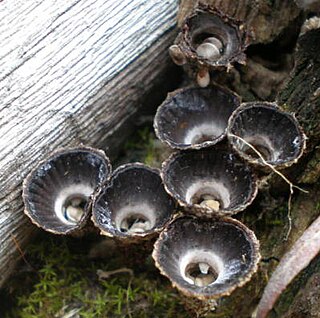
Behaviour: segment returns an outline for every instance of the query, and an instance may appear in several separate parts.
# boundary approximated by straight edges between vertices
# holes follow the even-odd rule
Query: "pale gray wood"
[[[142,105],[141,97],[155,87],[169,65],[167,49],[174,39],[174,27],[178,4],[176,0],[105,0],[35,1],[12,0],[0,2],[0,206],[0,287],[12,271],[19,256],[16,242],[23,249],[30,236],[32,229],[31,222],[24,216],[21,195],[21,183],[30,170],[42,159],[54,150],[60,147],[77,145],[81,143],[102,148],[109,154],[129,132],[122,128],[139,109]],[[114,134],[123,136],[118,141],[113,138]]]

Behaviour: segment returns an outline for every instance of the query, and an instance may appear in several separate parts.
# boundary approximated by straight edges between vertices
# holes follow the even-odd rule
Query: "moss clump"
[[[151,263],[146,262],[132,269],[134,274],[122,273],[112,276],[106,280],[98,280],[97,270],[109,271],[126,266],[126,264],[121,263],[123,258],[115,256],[110,259],[91,260],[88,256],[91,248],[96,242],[89,243],[79,239],[55,237],[45,237],[45,239],[35,241],[27,250],[26,257],[33,268],[32,273],[33,279],[30,283],[30,271],[18,277],[20,288],[15,290],[11,295],[11,309],[1,315],[5,317],[24,318],[79,317],[87,318],[100,317],[188,317],[180,302],[178,295],[171,287],[169,283],[162,279]],[[16,284],[13,279],[12,284]]]
[[[154,133],[151,125],[150,125],[139,128],[136,132],[126,143],[125,145],[119,161],[118,160],[117,165],[129,162],[135,162],[137,161],[142,162],[150,166],[160,168],[163,161],[168,157],[172,150],[161,143],[156,137]]]
[[[96,234],[82,239],[54,236],[43,232],[36,241],[28,246],[25,257],[31,265],[22,263],[19,270],[9,283],[11,283],[0,294],[5,305],[0,307],[0,316],[10,318],[50,318],[63,317],[68,318],[115,317],[189,317],[181,304],[179,296],[167,280],[160,275],[158,271],[150,261],[144,261],[144,256],[139,257],[143,260],[136,264],[130,258],[121,254],[126,254],[126,251],[117,249],[112,255],[97,256],[94,260],[89,254],[102,240]],[[162,162],[169,154],[156,138],[151,125],[140,128],[127,142],[117,163],[118,165],[128,162],[140,161],[154,167],[160,167]],[[112,276],[106,280],[99,280],[96,270],[109,271],[129,266],[134,273],[133,277],[124,272]]]

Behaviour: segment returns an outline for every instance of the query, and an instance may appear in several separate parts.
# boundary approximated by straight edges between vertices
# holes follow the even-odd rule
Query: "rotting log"
[[[261,243],[262,262],[255,278],[241,290],[236,291],[230,298],[225,300],[224,305],[217,314],[224,314],[228,317],[249,317],[254,310],[269,278],[281,258],[293,245],[306,229],[320,215],[320,206],[319,202],[320,188],[318,180],[320,176],[318,150],[320,143],[320,96],[319,92],[320,82],[320,60],[319,56],[320,46],[320,18],[313,22],[307,22],[303,27],[303,31],[298,39],[294,56],[295,65],[283,88],[278,94],[277,101],[283,108],[295,114],[308,137],[307,149],[303,159],[284,173],[293,182],[308,190],[308,194],[295,190],[293,198],[291,212],[292,228],[289,234],[288,218],[288,201],[289,186],[279,178],[271,175],[268,186],[261,190],[258,201],[244,213],[240,217],[242,221],[255,231]],[[320,254],[299,274],[280,297],[275,307],[268,317],[318,317],[320,310],[319,270]],[[286,235],[290,234],[286,240]]]
[[[41,160],[57,148],[84,144],[104,149],[108,155],[114,155],[119,146],[132,131],[133,119],[136,113],[148,102],[165,93],[173,82],[172,65],[166,50],[175,37],[174,27],[178,4],[176,0],[143,0],[107,1],[93,0],[85,1],[75,0],[62,2],[44,1],[1,1],[0,8],[0,170],[0,285],[8,278],[28,241],[34,228],[24,215],[21,194],[21,183],[30,170]]]
[[[283,256],[311,223],[319,216],[320,210],[319,194],[320,162],[319,148],[320,144],[320,54],[320,19],[316,18],[303,26],[303,30],[298,39],[296,27],[301,28],[300,18],[304,16],[303,12],[293,8],[295,2],[279,1],[238,1],[238,10],[233,1],[206,0],[201,1],[219,8],[223,12],[237,18],[256,15],[268,17],[268,19],[261,18],[259,23],[255,25],[256,39],[254,43],[257,59],[252,58],[252,46],[247,49],[248,56],[247,65],[236,68],[235,75],[231,82],[227,74],[222,74],[215,80],[235,90],[246,100],[264,99],[271,100],[277,99],[278,103],[286,110],[295,114],[308,137],[306,153],[300,162],[283,172],[291,181],[309,191],[308,194],[294,190],[291,210],[292,228],[289,234],[288,209],[289,186],[281,178],[271,175],[267,183],[262,186],[258,197],[254,204],[236,217],[256,232],[261,244],[262,259],[258,273],[250,283],[234,292],[231,296],[221,300],[220,306],[208,317],[251,317],[257,305],[270,276]],[[273,311],[268,317],[319,317],[320,309],[319,271],[320,257],[319,254],[301,274],[290,284],[277,303]],[[285,53],[286,57],[293,58],[293,63],[288,63],[285,73],[280,66],[268,69],[268,60],[263,60],[268,54],[274,62],[280,57],[277,45],[290,48]],[[179,25],[196,4],[192,0],[182,0],[179,12]],[[274,82],[273,77],[280,71],[284,73]],[[254,12],[250,12],[253,3],[259,3]],[[247,21],[252,28],[254,19],[249,18]],[[293,17],[288,15],[291,9],[296,13]],[[264,12],[263,7],[269,7],[267,15]],[[266,47],[268,52],[262,52]]]
[[[277,100],[286,110],[294,113],[308,136],[308,141],[305,159],[290,173],[294,182],[302,184],[310,191],[306,194],[298,193],[293,212],[293,230],[289,237],[288,243],[278,250],[287,252],[307,228],[315,219],[320,220],[320,208],[319,199],[320,189],[318,180],[320,176],[320,165],[318,152],[320,144],[320,58],[319,54],[320,48],[320,17],[315,17],[310,19],[303,25],[301,34],[298,40],[295,58],[295,66],[284,88],[280,93]],[[320,254],[318,254],[310,263],[291,283],[280,297],[274,309],[273,315],[277,317],[320,317],[320,295],[319,284]],[[319,233],[320,228],[314,228],[314,233]],[[304,260],[309,259],[310,255],[306,255]],[[291,267],[299,265],[284,264]],[[309,253],[306,245],[305,254]],[[290,253],[294,254],[295,250]]]
[[[237,1],[227,0],[181,0],[178,16],[178,25],[181,26],[186,16],[189,15],[199,2],[204,3],[216,8],[225,14],[230,16],[243,22],[252,34],[252,43],[268,43],[275,39],[280,33],[288,27],[290,23],[298,17],[301,11],[293,1],[289,0],[277,0],[273,1],[265,0],[241,0]]]
[[[264,0],[242,0],[238,1],[224,0],[182,0],[179,7],[178,18],[178,26],[182,26],[186,17],[194,11],[199,3],[205,4],[215,8],[223,14],[229,17],[240,21],[248,32],[250,45],[246,53],[247,54],[246,65],[233,64],[234,68],[230,69],[228,75],[223,72],[211,72],[210,77],[215,81],[225,85],[242,96],[245,101],[252,101],[257,99],[264,100],[274,100],[283,83],[288,76],[292,67],[292,53],[300,27],[303,22],[305,14],[296,4],[294,1],[288,0],[283,1],[279,0],[274,1]],[[190,78],[195,78],[194,70],[186,68]]]
[[[320,143],[320,54],[320,18],[312,18],[304,24],[302,33],[298,40],[295,58],[295,66],[284,88],[277,98],[279,104],[283,105],[286,110],[294,113],[307,134],[309,139],[307,148],[308,152],[314,151],[316,146]]]

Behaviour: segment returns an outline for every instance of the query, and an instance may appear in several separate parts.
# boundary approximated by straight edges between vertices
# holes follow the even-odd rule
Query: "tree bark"
[[[306,153],[299,163],[283,172],[294,183],[308,190],[308,195],[295,190],[291,212],[292,226],[288,240],[284,239],[289,231],[288,212],[288,201],[289,187],[281,178],[270,175],[267,186],[261,187],[258,198],[250,208],[236,216],[254,231],[260,240],[262,259],[258,272],[249,284],[233,293],[230,297],[221,300],[217,310],[208,317],[251,317],[258,303],[266,283],[281,258],[291,247],[309,225],[319,216],[320,210],[319,200],[320,190],[319,182],[320,172],[320,57],[320,19],[311,21],[303,26],[303,30],[296,43],[294,27],[300,26],[299,19],[303,14],[295,5],[293,1],[240,1],[235,5],[234,1],[208,0],[204,2],[216,7],[224,13],[241,20],[254,31],[255,37],[247,51],[248,57],[246,66],[236,67],[231,81],[229,75],[222,73],[214,79],[235,90],[246,100],[264,99],[273,101],[277,95],[276,100],[282,108],[295,114],[308,137]],[[311,263],[290,285],[280,298],[273,311],[268,317],[319,317],[320,308],[319,273],[320,256],[318,255]],[[274,60],[280,56],[277,47],[286,48],[289,36],[295,45],[293,69],[289,72],[291,62],[285,70],[279,66],[268,67],[272,62],[265,59],[266,55],[265,49],[269,49],[269,56]],[[193,1],[183,0],[179,10],[179,26],[196,5]],[[292,58],[290,49],[284,53],[286,58]]]
[[[256,306],[267,282],[282,256],[287,252],[310,224],[319,216],[320,210],[319,200],[320,190],[319,182],[320,168],[318,148],[320,144],[319,126],[320,120],[320,59],[319,55],[320,45],[320,18],[313,29],[301,34],[298,40],[294,57],[295,66],[285,84],[284,88],[279,92],[277,100],[280,106],[290,112],[294,113],[302,126],[308,138],[306,153],[300,162],[287,170],[283,172],[292,182],[301,186],[310,192],[306,193],[295,191],[291,210],[292,226],[288,240],[284,239],[289,231],[288,220],[288,199],[289,187],[282,179],[271,175],[268,186],[260,191],[259,197],[255,204],[238,217],[254,231],[260,239],[262,259],[259,270],[255,278],[245,287],[237,291],[229,298],[222,301],[223,305],[218,310],[216,314],[222,314],[228,317],[250,317]],[[301,272],[281,296],[273,310],[267,317],[319,317],[320,307],[319,275],[320,261],[320,254],[309,265],[306,269]],[[303,28],[311,24],[307,22]]]
[[[308,144],[308,152],[313,151],[316,145],[319,144],[320,138],[320,54],[320,22],[318,27],[307,31],[300,36],[297,45],[297,49],[295,59],[295,66],[285,87],[276,100],[287,110],[294,113],[307,134],[309,139]],[[307,24],[308,25],[311,23],[312,19]]]
[[[210,77],[214,81],[227,86],[242,96],[244,101],[253,101],[257,99],[273,101],[281,88],[283,83],[288,76],[292,67],[292,52],[302,23],[305,15],[302,10],[298,8],[294,1],[290,0],[281,1],[259,0],[242,0],[238,1],[224,0],[204,0],[198,1],[186,0],[182,0],[179,8],[178,17],[178,26],[183,27],[184,21],[193,11],[196,7],[198,3],[207,4],[221,12],[222,15],[239,21],[248,35],[248,42],[249,46],[246,55],[245,65],[234,63],[228,73],[216,71],[210,73]],[[186,66],[185,69],[188,73],[190,78],[196,78],[198,70]]]
[[[294,113],[308,136],[307,148],[304,162],[297,166],[292,174],[296,181],[302,183],[309,191],[308,195],[299,193],[296,200],[293,222],[294,222],[294,230],[285,249],[288,250],[301,234],[320,214],[319,196],[320,192],[319,182],[320,172],[319,147],[320,143],[320,58],[319,54],[320,46],[320,18],[314,18],[309,20],[304,24],[302,33],[298,40],[295,58],[295,66],[293,71],[283,90],[278,97],[278,101],[286,110]],[[275,317],[319,317],[320,313],[320,294],[319,285],[320,255],[318,255],[309,265],[289,286],[285,292],[280,298],[274,310]]]
[[[204,0],[200,1],[188,0],[181,0],[178,16],[178,25],[181,27],[185,18],[189,15],[199,2],[207,4],[218,9],[227,15],[243,22],[246,27],[252,32],[252,39],[251,43],[268,43],[275,39],[284,30],[288,27],[290,23],[298,17],[301,11],[293,1],[289,0],[277,0],[273,1],[265,0],[241,0],[237,1],[229,0]]]
[[[175,33],[174,29],[177,6],[177,0],[157,1],[138,0],[114,1],[91,0],[87,1],[74,0],[65,2],[41,1],[14,1],[3,1],[0,5],[0,101],[0,287],[13,270],[18,259],[34,228],[23,213],[23,205],[21,197],[21,184],[24,178],[37,163],[58,148],[83,144],[104,149],[109,156],[115,154],[119,146],[132,131],[134,117],[143,106],[155,107],[158,102],[157,98],[162,98],[175,80],[174,70],[167,53],[167,49],[174,39]]]

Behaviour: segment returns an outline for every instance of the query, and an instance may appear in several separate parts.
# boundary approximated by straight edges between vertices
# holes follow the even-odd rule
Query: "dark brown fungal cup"
[[[251,163],[262,166],[266,166],[260,156],[261,155],[266,162],[271,165],[278,168],[284,168],[289,166],[298,161],[304,151],[306,144],[306,138],[295,117],[289,113],[282,110],[275,103],[261,102],[243,103],[234,113],[230,118],[228,126],[228,138],[232,146],[239,155]]]
[[[93,221],[100,230],[101,234],[116,238],[128,243],[140,241],[144,238],[150,238],[163,229],[165,225],[171,218],[175,209],[175,202],[165,191],[163,185],[158,169],[154,169],[140,163],[129,163],[121,166],[115,170],[109,181],[101,190],[94,201],[93,208]]]
[[[244,51],[248,43],[248,36],[243,24],[239,21],[227,16],[221,12],[214,8],[204,4],[199,4],[195,11],[187,18],[173,46],[169,52],[174,62],[179,65],[186,63],[186,61],[210,68],[225,67],[229,67],[233,62],[245,63],[245,56]]]
[[[200,219],[193,217],[181,217],[170,223],[160,235],[154,246],[153,257],[157,267],[163,275],[167,277],[176,288],[185,296],[201,300],[218,299],[224,296],[230,295],[236,288],[242,286],[251,279],[252,275],[256,272],[258,263],[260,258],[259,249],[259,243],[252,231],[238,221],[230,218],[214,219]]]
[[[214,149],[203,149],[196,151],[189,151],[172,154],[164,163],[162,169],[162,177],[167,191],[189,212],[201,216],[205,215],[212,216],[221,215],[219,216],[232,215],[243,210],[250,204],[251,204],[257,193],[257,186],[255,178],[248,164],[238,157],[232,152],[218,148]]]
[[[218,86],[213,86],[206,88],[189,88],[181,89],[169,94],[167,98],[158,109],[154,121],[154,127],[157,137],[163,142],[167,143],[171,148],[182,149],[198,149],[214,145],[223,139],[226,135],[227,126],[229,118],[233,112],[240,104],[240,100],[237,95],[229,91]]]
[[[31,220],[35,224],[47,231],[57,234],[69,234],[74,233],[83,228],[91,213],[91,205],[93,192],[106,181],[111,171],[111,166],[109,160],[103,151],[87,147],[74,148],[59,150],[43,161],[31,172],[25,180],[23,186],[23,198],[25,206],[25,213]]]

